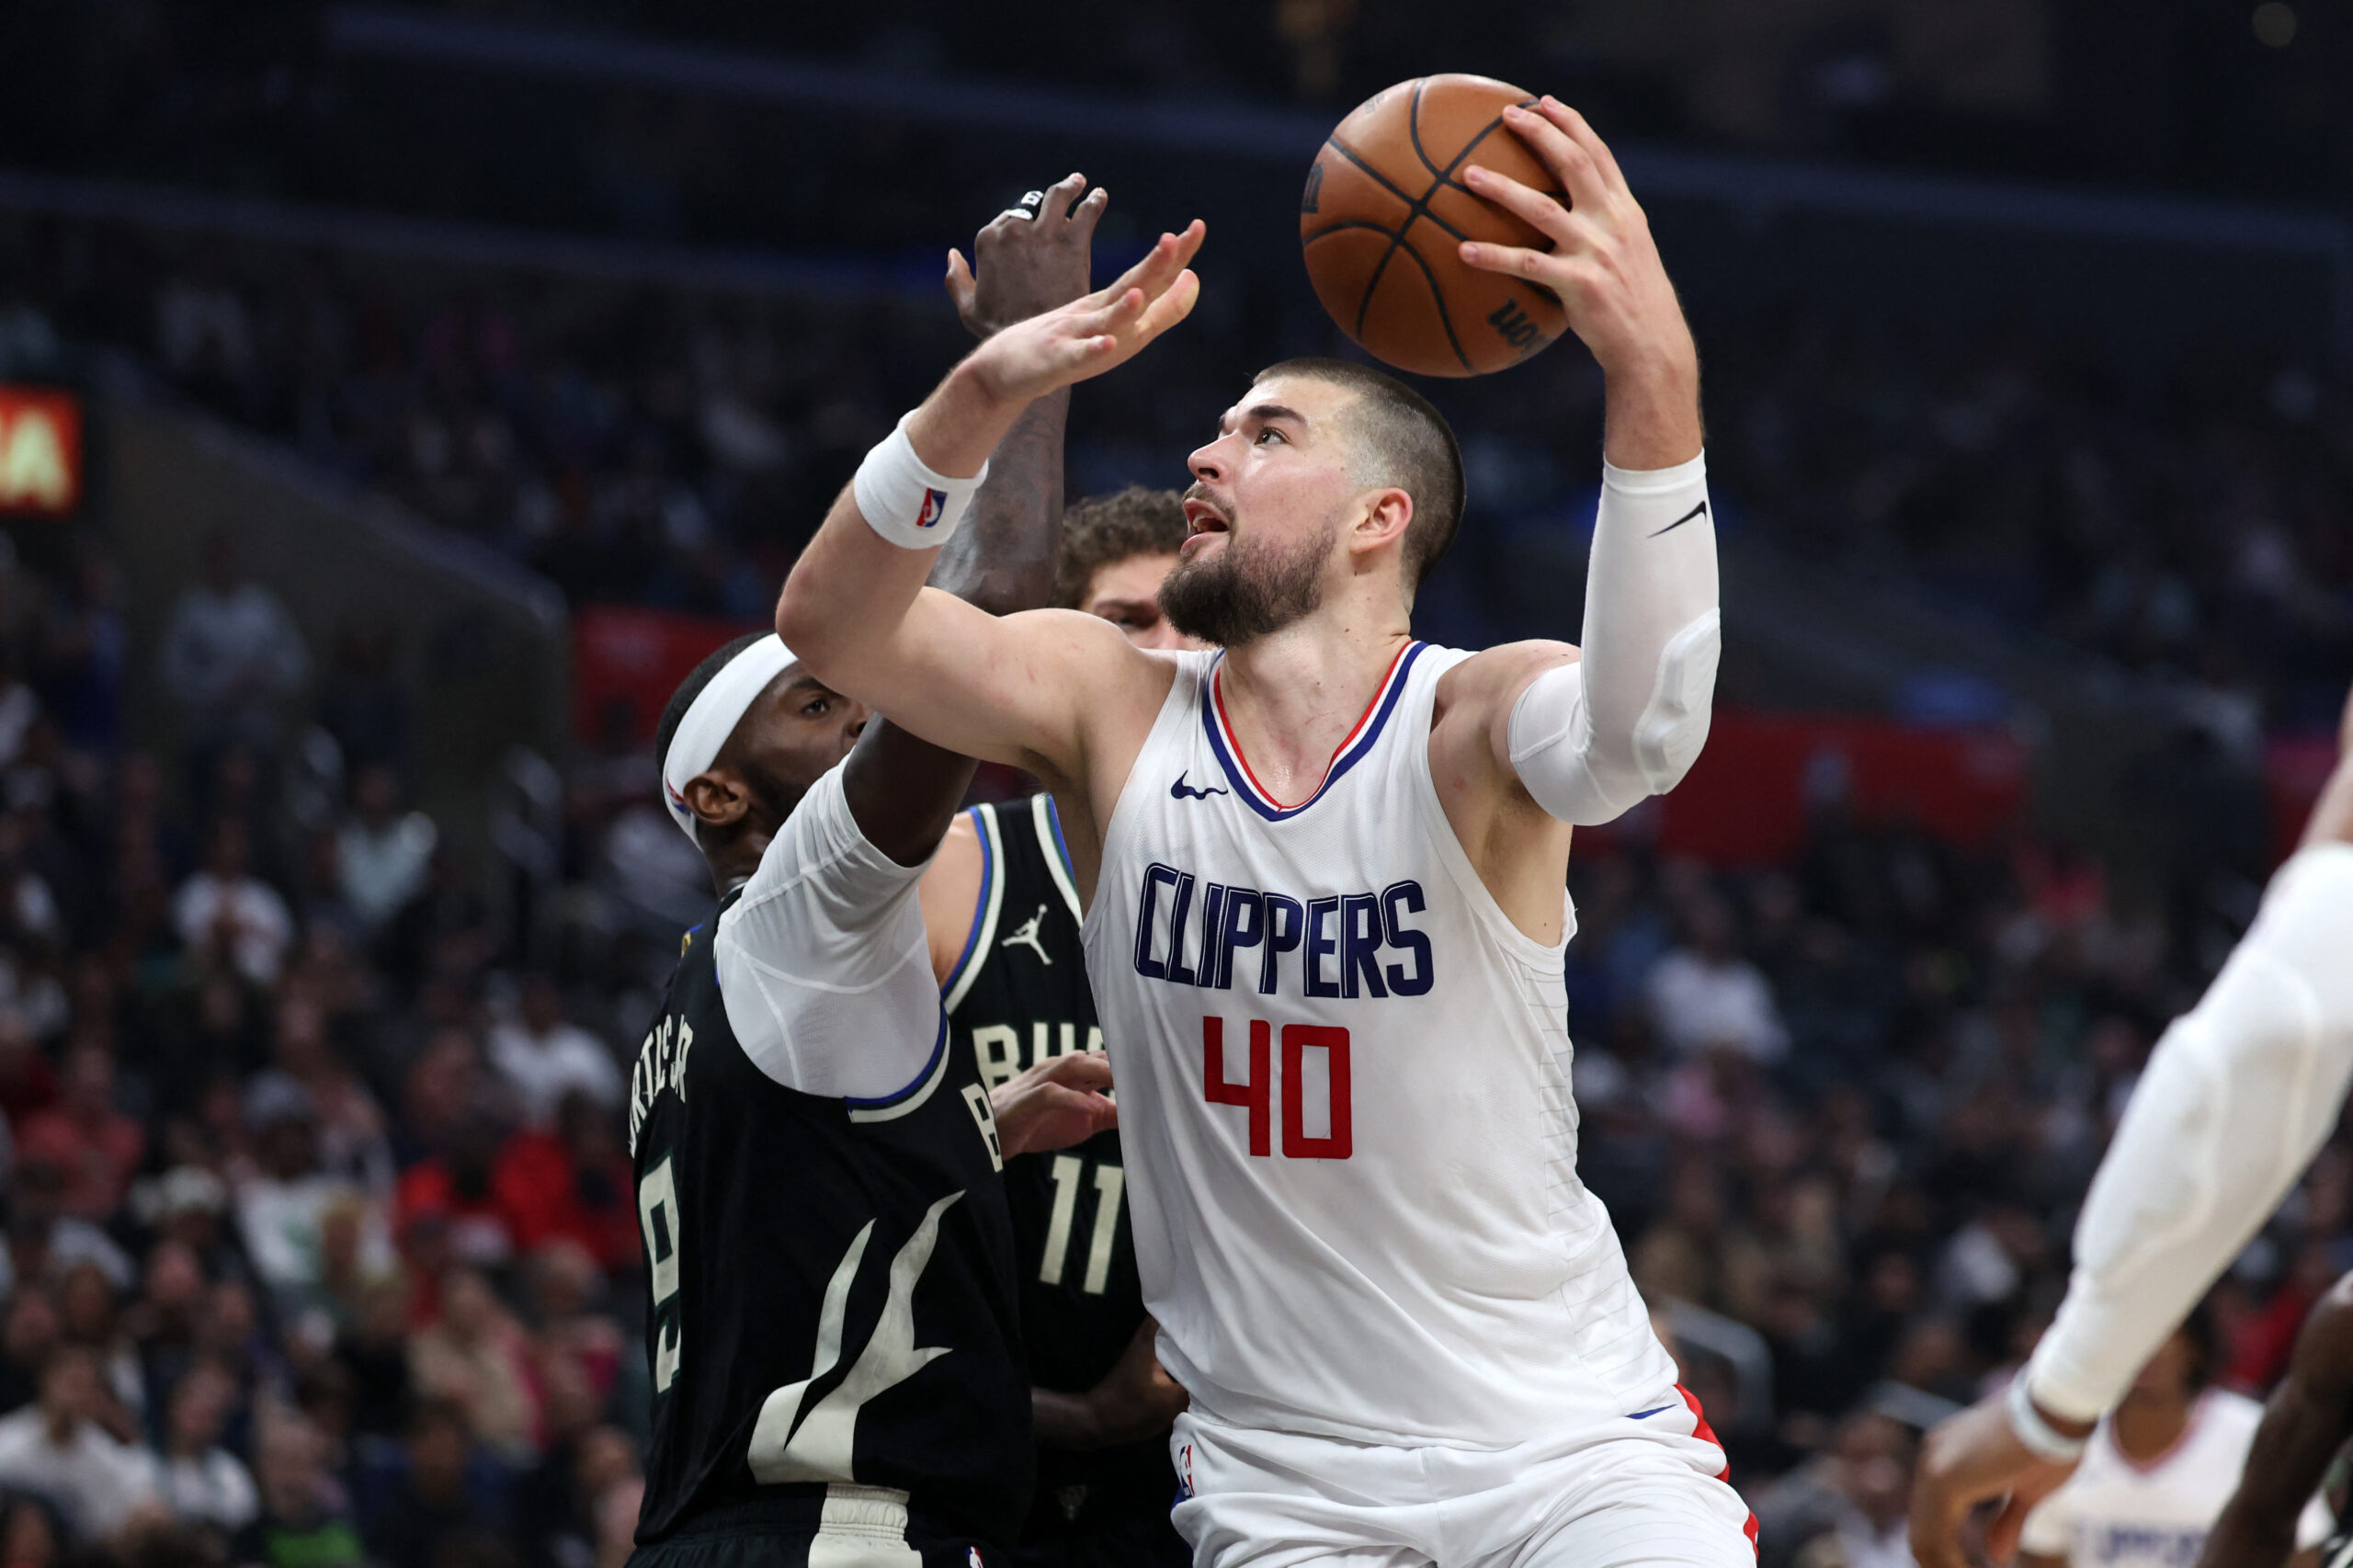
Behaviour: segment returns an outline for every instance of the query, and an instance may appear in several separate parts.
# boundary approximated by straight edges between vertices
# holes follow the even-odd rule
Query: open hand
[[[1071,1147],[1117,1125],[1117,1106],[1105,1093],[1111,1085],[1111,1072],[1106,1052],[1089,1051],[1055,1056],[1017,1074],[991,1092],[991,1103],[1002,1153],[1007,1158],[1026,1153]]]
[[[964,325],[983,340],[1011,324],[1074,301],[1089,290],[1092,234],[1108,199],[1102,187],[1086,192],[1086,176],[1075,172],[1044,191],[1042,204],[1034,213],[1022,207],[1008,209],[977,233],[972,264],[957,250],[949,254],[946,286]]]
[[[1611,153],[1580,113],[1547,95],[1536,109],[1506,107],[1505,123],[1549,167],[1571,199],[1568,203],[1474,163],[1463,171],[1470,189],[1518,216],[1554,242],[1552,251],[1472,242],[1461,244],[1460,256],[1468,266],[1529,279],[1559,297],[1575,331],[1608,375],[1655,366],[1678,369],[1696,365],[1696,348],[1643,213]]]
[[[1909,1512],[1912,1553],[1919,1568],[1970,1568],[1961,1532],[1979,1506],[1999,1500],[2001,1507],[1986,1529],[1985,1551],[1992,1563],[2006,1564],[2015,1556],[2026,1516],[2072,1474],[2075,1466],[2051,1463],[2026,1449],[2012,1431],[2003,1394],[1995,1394],[1938,1426],[1923,1445]]]
[[[1188,265],[1201,244],[1206,228],[1198,219],[1179,234],[1163,234],[1149,254],[1111,286],[996,332],[961,368],[987,397],[1000,403],[1024,403],[1049,392],[1100,374],[1124,362],[1189,313],[1199,293],[1199,280]]]

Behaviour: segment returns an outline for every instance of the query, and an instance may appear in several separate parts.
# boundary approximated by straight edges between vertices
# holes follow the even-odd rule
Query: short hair
[[[1111,494],[1084,498],[1065,509],[1051,602],[1057,608],[1080,608],[1097,571],[1137,556],[1177,554],[1190,531],[1184,513],[1181,493],[1132,484]]]
[[[1404,540],[1402,559],[1412,588],[1418,590],[1458,532],[1465,497],[1464,469],[1459,443],[1443,415],[1427,398],[1393,377],[1358,362],[1324,358],[1301,358],[1281,362],[1258,371],[1256,381],[1289,376],[1334,384],[1356,394],[1345,422],[1345,432],[1359,460],[1358,467],[1380,483],[1404,490],[1415,502],[1414,515]]]
[[[722,670],[741,652],[769,634],[765,631],[745,633],[721,646],[699,664],[672,694],[665,707],[657,729],[654,756],[658,774],[665,766],[668,751],[688,709]]]

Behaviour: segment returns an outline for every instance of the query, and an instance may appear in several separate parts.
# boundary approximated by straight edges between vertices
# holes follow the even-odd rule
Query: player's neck
[[[2200,1395],[2194,1392],[2182,1396],[2134,1392],[2119,1404],[2113,1417],[2113,1436],[2119,1449],[2131,1461],[2144,1466],[2164,1457],[2181,1438],[2190,1423]]]
[[[1334,754],[1358,722],[1411,635],[1402,610],[1382,618],[1365,613],[1361,605],[1334,603],[1272,635],[1228,652],[1219,676],[1223,714],[1258,781],[1278,801],[1290,805],[1306,800],[1320,787]]]

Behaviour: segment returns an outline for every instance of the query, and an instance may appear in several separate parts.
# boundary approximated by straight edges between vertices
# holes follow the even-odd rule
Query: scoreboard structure
[[[0,517],[68,517],[78,510],[86,486],[83,399],[75,392],[60,389],[0,383]]]

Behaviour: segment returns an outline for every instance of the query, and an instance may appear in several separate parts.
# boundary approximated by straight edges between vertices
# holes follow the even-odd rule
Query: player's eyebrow
[[[1245,417],[1263,424],[1281,420],[1286,420],[1303,427],[1309,423],[1305,416],[1294,409],[1279,403],[1266,403],[1254,405],[1247,411]]]

